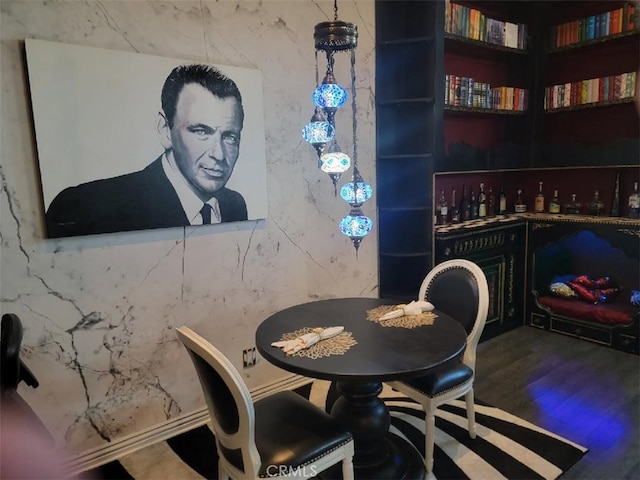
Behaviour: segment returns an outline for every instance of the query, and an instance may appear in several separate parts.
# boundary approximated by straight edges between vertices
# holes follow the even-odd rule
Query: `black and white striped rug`
[[[477,438],[470,440],[466,428],[467,421],[463,400],[457,400],[439,408],[436,417],[434,464],[434,474],[437,479],[474,479],[483,480],[512,479],[555,479],[573,465],[586,453],[587,449],[497,408],[476,401]],[[218,478],[217,459],[213,434],[207,426],[203,426],[130,455],[87,473],[93,479],[181,480]],[[385,386],[381,396],[391,411],[391,432],[408,439],[423,456],[424,452],[424,414],[418,404]],[[328,382],[316,381],[297,391],[319,406],[331,405],[336,394]]]

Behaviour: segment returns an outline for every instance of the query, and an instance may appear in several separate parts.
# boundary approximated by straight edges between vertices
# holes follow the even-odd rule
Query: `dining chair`
[[[22,382],[33,388],[37,388],[40,384],[34,375],[20,357],[20,352],[23,336],[23,326],[19,317],[12,313],[2,314],[0,329],[0,411],[5,411],[7,417],[11,415],[11,420],[18,424],[35,439],[40,439],[48,446],[54,446],[54,438],[37,414],[18,392],[18,386]]]
[[[435,425],[435,412],[437,407],[464,395],[466,406],[469,436],[475,439],[476,431],[473,386],[475,372],[476,348],[484,327],[488,311],[489,299],[488,287],[485,275],[478,265],[470,261],[462,259],[453,259],[437,265],[427,275],[421,285],[418,298],[426,300],[433,304],[436,309],[446,314],[462,324],[467,333],[466,347],[462,357],[429,370],[426,374],[418,378],[399,381],[387,382],[391,387],[421,404],[425,414],[425,467],[429,477],[433,475],[433,460]]]
[[[332,466],[342,462],[342,474],[344,479],[353,479],[353,464],[354,444],[352,435],[336,420],[301,396],[291,391],[282,391],[253,402],[247,387],[241,376],[229,359],[207,341],[186,326],[177,328],[178,337],[189,353],[199,378],[210,415],[219,459],[219,479],[253,479],[269,477],[282,478],[292,477],[301,478],[313,477]]]

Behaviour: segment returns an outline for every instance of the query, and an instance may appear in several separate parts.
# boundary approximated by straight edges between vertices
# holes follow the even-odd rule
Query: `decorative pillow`
[[[621,290],[620,286],[608,276],[602,277],[598,279],[592,279],[586,275],[581,275],[566,284],[578,295],[580,299],[594,304],[605,303],[613,301],[617,295]]]
[[[550,292],[555,296],[563,298],[578,298],[578,296],[567,284],[559,282],[555,282],[557,283],[552,283],[549,287]]]

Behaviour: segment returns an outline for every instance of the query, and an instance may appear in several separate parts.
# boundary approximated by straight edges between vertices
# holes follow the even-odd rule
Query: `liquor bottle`
[[[600,199],[599,190],[595,190],[592,200],[587,204],[587,214],[597,216],[602,215],[604,211],[604,203]]]
[[[634,182],[634,188],[633,193],[629,195],[628,204],[628,217],[636,219],[640,217],[640,195],[638,186],[638,182]]]
[[[487,208],[486,195],[484,192],[484,183],[480,183],[480,190],[478,196],[478,217],[481,218],[485,218],[487,215]]]
[[[439,207],[438,214],[438,225],[446,225],[448,222],[448,205],[445,198],[445,193],[442,189],[441,192],[440,199],[438,203]]]
[[[460,221],[460,211],[458,206],[456,203],[456,190],[454,189],[452,190],[451,215],[451,223],[459,223]]]
[[[479,204],[473,189],[472,187],[471,192],[470,208],[471,212],[471,219],[477,219],[479,215]]]
[[[495,211],[495,200],[492,188],[490,185],[487,197],[487,215],[490,217],[494,217],[496,212]]]
[[[551,213],[560,213],[560,204],[558,194],[558,190],[554,190],[553,198],[550,200],[548,208],[548,212]]]
[[[526,212],[526,205],[523,200],[522,195],[522,190],[518,188],[517,193],[517,197],[514,206],[514,212],[517,213],[522,213]]]
[[[460,215],[461,221],[466,221],[471,219],[471,208],[470,203],[467,197],[467,187],[465,183],[463,186],[463,191],[459,209],[460,211]]]
[[[543,213],[545,210],[544,206],[545,202],[545,200],[543,192],[543,182],[539,182],[539,190],[535,197],[534,202],[534,212],[539,213]]]
[[[503,215],[507,213],[507,202],[506,197],[503,186],[501,186],[501,189],[498,196],[498,214]]]
[[[611,208],[610,215],[616,217],[620,215],[620,205],[619,180],[620,176],[617,172],[616,177],[614,195]]]
[[[578,202],[576,198],[576,194],[574,193],[572,194],[571,195],[571,199],[569,203],[565,206],[565,213],[570,214],[580,214],[581,212],[581,203]]]

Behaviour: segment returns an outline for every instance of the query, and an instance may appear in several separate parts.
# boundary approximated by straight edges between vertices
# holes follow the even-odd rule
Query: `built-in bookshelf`
[[[598,106],[605,106],[633,101],[636,88],[636,71],[621,74],[573,82],[545,87],[544,109],[552,112],[562,109],[571,109]]]
[[[622,1],[587,1],[583,2],[557,2],[545,12],[548,50],[543,58],[544,76],[543,116],[539,141],[541,147],[539,166],[576,166],[585,165],[637,164],[640,125],[635,102],[637,75],[640,64],[640,28],[639,13],[634,3]]]
[[[433,174],[462,175],[468,172],[522,171],[525,178],[532,169],[564,167],[551,173],[545,187],[553,185],[553,176],[574,175],[568,168],[638,164],[638,116],[630,84],[616,96],[615,78],[626,73],[625,83],[635,81],[631,72],[638,72],[640,55],[638,28],[622,27],[618,19],[621,7],[631,19],[636,12],[624,6],[633,4],[623,1],[600,1],[400,0],[376,0],[376,155],[380,292],[381,297],[411,300],[414,296],[422,279],[432,266],[434,206],[438,203],[434,197]],[[550,38],[558,38],[557,26],[584,19],[594,16],[594,34],[577,34],[578,42],[571,40],[550,44]],[[567,102],[558,103],[560,85],[573,87],[591,80],[589,103]],[[489,91],[498,88],[527,93],[526,101],[511,102],[519,108],[507,109],[504,100],[491,104]],[[545,109],[545,91],[549,87],[556,87],[555,109]],[[466,97],[451,84],[451,78],[467,78]],[[596,35],[595,18],[609,16]],[[510,199],[515,194],[513,185],[504,185]],[[458,5],[458,17],[447,11],[449,6]],[[524,179],[517,182],[532,195]],[[451,187],[446,187],[446,199],[451,199]],[[608,94],[599,98],[601,86]],[[621,188],[629,188],[624,177]]]
[[[445,5],[445,19],[444,66],[445,77],[443,127],[445,152],[444,163],[436,167],[438,171],[457,171],[472,168],[487,168],[497,157],[502,167],[518,167],[527,166],[531,136],[529,108],[532,73],[530,28],[526,21],[530,11],[530,4],[514,2],[451,1],[446,0]]]
[[[612,39],[629,34],[638,28],[638,16],[636,4],[626,3],[610,10],[606,7],[606,11],[575,19],[552,26],[549,30],[549,38],[551,51]]]

